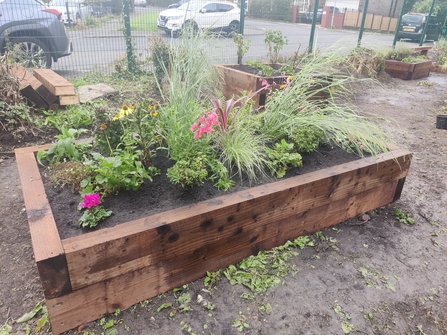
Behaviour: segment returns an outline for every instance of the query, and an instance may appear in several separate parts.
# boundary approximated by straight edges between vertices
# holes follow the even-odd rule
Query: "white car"
[[[190,27],[195,30],[204,29],[217,30],[227,32],[228,34],[237,33],[239,29],[240,9],[235,3],[224,1],[191,1],[184,4],[177,8],[169,9],[162,11],[159,15],[157,24],[158,28],[168,33],[176,34],[186,27]]]
[[[146,7],[147,5],[147,1],[145,0],[134,0],[134,4],[135,6],[139,6]]]
[[[82,1],[76,0],[68,0],[70,1],[62,0],[53,0],[47,5],[49,9],[54,9],[61,13],[61,21],[65,24],[75,24],[79,20],[83,21],[88,15],[92,15],[93,11],[92,7]],[[66,10],[68,6],[68,11]]]

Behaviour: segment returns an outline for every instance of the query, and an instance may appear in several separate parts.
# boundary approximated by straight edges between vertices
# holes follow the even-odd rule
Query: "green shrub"
[[[267,19],[283,21],[291,21],[292,6],[292,2],[289,0],[253,0],[250,4],[250,15],[251,17]]]

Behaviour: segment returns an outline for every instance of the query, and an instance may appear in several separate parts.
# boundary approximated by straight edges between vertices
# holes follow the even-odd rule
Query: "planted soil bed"
[[[160,174],[154,177],[152,182],[147,181],[136,191],[122,191],[116,195],[112,195],[102,199],[102,203],[107,210],[112,210],[114,214],[93,229],[79,227],[78,220],[83,213],[77,209],[80,199],[79,193],[73,193],[72,189],[67,185],[63,187],[56,185],[51,181],[46,167],[40,169],[46,192],[61,239],[79,235],[83,233],[108,227],[112,227],[118,224],[176,208],[189,205],[223,195],[247,189],[252,186],[245,177],[241,180],[237,175],[234,179],[237,184],[227,192],[217,190],[211,182],[205,182],[202,186],[191,189],[184,189],[171,183],[166,176],[166,170],[174,163],[161,155],[154,159],[154,165],[160,169]],[[317,151],[307,154],[302,154],[304,166],[291,169],[286,173],[286,178],[341,164],[358,159],[357,155],[351,154],[337,147],[328,145],[320,147]],[[275,177],[267,177],[260,180],[257,184],[262,184],[277,181]]]

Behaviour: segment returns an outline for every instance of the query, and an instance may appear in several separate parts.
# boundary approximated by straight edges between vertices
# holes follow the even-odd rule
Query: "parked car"
[[[186,27],[190,27],[194,30],[203,29],[207,29],[221,31],[231,34],[239,31],[240,8],[236,4],[225,1],[190,1],[177,8],[169,9],[163,11],[159,14],[157,27],[168,33],[176,34]]]
[[[45,67],[50,68],[54,60],[56,63],[59,58],[67,56],[72,53],[72,44],[67,35],[65,27],[59,20],[60,13],[52,9],[45,6],[36,0],[0,0],[0,51],[2,54],[6,51],[8,46],[20,45],[19,55],[13,54],[17,56],[18,60],[27,67]]]
[[[168,9],[177,8],[186,3],[190,1],[188,0],[181,0],[181,1],[174,3],[168,6]]]
[[[313,11],[309,11],[303,14],[305,15],[302,17],[302,21],[305,23],[312,23],[313,17]],[[323,9],[322,8],[318,8],[317,12],[317,16],[316,21],[317,23],[321,23]]]
[[[147,1],[145,0],[134,0],[134,4],[135,6],[139,6],[146,7],[147,5]]]
[[[428,20],[428,14],[420,13],[408,13],[403,15],[400,23],[397,39],[407,39],[411,41],[413,40],[419,42],[422,36],[425,27],[429,20],[427,27],[425,36],[423,37],[423,41],[430,40],[436,41],[439,39],[441,31],[436,16],[432,15]]]
[[[77,0],[52,0],[48,5],[49,8],[54,9],[58,11],[62,14],[61,17],[61,21],[65,24],[75,24],[79,20],[83,21],[89,15],[93,15],[93,7],[84,2]]]

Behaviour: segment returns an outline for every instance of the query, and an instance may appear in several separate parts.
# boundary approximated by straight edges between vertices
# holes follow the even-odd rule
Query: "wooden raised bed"
[[[234,96],[238,97],[242,96],[243,92],[256,92],[262,88],[262,80],[266,80],[268,84],[280,86],[286,82],[287,76],[262,76],[239,70],[240,65],[216,65],[223,75],[224,85],[224,95],[227,100]],[[255,107],[264,106],[266,102],[268,92],[264,91],[253,97],[255,103]]]
[[[394,78],[406,80],[413,80],[418,79],[429,76],[432,64],[432,61],[426,60],[428,61],[424,61],[413,63],[409,63],[393,60],[386,60],[385,67],[385,72]]]
[[[74,237],[61,240],[45,192],[35,157],[36,152],[50,146],[37,146],[15,150],[36,263],[42,284],[53,331],[56,335],[119,309],[125,309],[137,303],[204,276],[207,271],[216,271],[259,251],[281,245],[297,236],[309,234],[344,221],[365,212],[397,200],[400,196],[411,161],[411,152],[397,148],[380,156],[361,159],[344,164],[212,199],[195,205],[176,209]]]
[[[262,87],[262,81],[265,80],[276,89],[285,84],[288,76],[262,76],[250,73],[239,69],[241,65],[216,65],[223,76],[224,86],[224,95],[227,100],[233,97],[241,97],[244,91],[251,93],[260,90]],[[326,99],[330,96],[329,92],[325,90],[321,90],[323,84],[317,84],[309,86],[309,90],[319,90],[309,99]],[[265,106],[268,96],[269,91],[263,91],[252,97],[255,103],[255,107]],[[272,64],[274,65],[278,65],[279,68],[281,64]],[[330,80],[326,78],[323,79]]]

